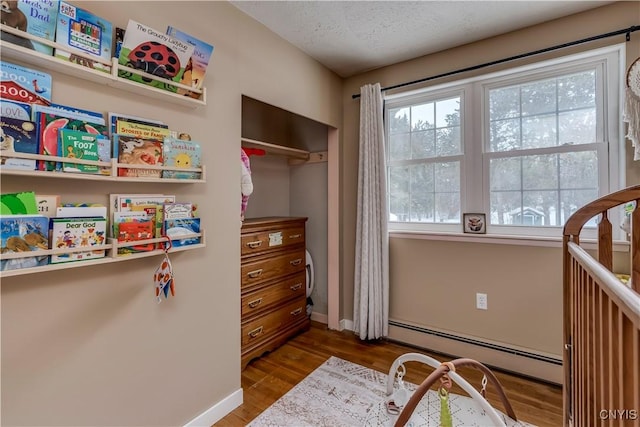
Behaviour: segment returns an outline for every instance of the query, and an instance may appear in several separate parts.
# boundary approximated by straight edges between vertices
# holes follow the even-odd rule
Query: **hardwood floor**
[[[257,416],[330,357],[335,356],[386,373],[397,356],[409,352],[421,352],[443,361],[450,360],[450,356],[444,356],[386,341],[364,342],[360,340],[350,331],[329,331],[324,324],[313,322],[310,330],[297,336],[273,352],[250,362],[242,373],[241,384],[244,395],[244,403],[217,423],[216,426],[244,426]],[[494,370],[519,420],[525,421],[541,427],[554,427],[562,425],[562,392],[561,387],[528,379]],[[418,384],[431,372],[430,368],[420,364],[408,363],[405,380]],[[460,369],[459,373],[476,388],[480,387],[482,375],[475,369]],[[505,411],[492,388],[487,387],[487,398],[498,410]],[[453,388],[454,393],[465,394],[460,388]]]

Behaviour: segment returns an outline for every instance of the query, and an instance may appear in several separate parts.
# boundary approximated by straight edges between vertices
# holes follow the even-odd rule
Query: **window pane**
[[[520,119],[509,119],[507,120],[501,120],[490,123],[490,147],[491,151],[506,151],[520,148]]]
[[[390,109],[388,115],[389,124],[388,125],[389,133],[391,134],[401,132],[410,132],[409,119],[410,109],[406,107],[402,108]]]
[[[598,170],[597,153],[594,151],[587,151],[585,152],[565,153],[559,155],[560,165],[560,183],[562,189],[581,189],[596,190],[597,195],[598,183]]]
[[[551,155],[527,156],[522,158],[522,188],[526,190],[558,190],[558,157],[555,153]]]
[[[528,117],[522,121],[522,148],[526,149],[553,146],[557,146],[556,115],[552,114],[553,115],[543,115]]]
[[[391,161],[396,160],[402,160],[412,158],[410,157],[411,151],[410,134],[406,133],[399,134],[393,134],[389,136],[389,158]]]
[[[558,118],[559,124],[559,140],[560,144],[583,144],[596,142],[596,111],[594,107],[590,109],[585,109],[560,113]]]
[[[598,192],[595,188],[594,190],[566,190],[560,192],[561,204],[562,208],[561,217],[563,223],[579,208],[594,200],[598,197]],[[592,220],[590,226],[596,221]]]
[[[493,224],[506,224],[504,225],[512,224],[513,219],[511,213],[511,212],[522,207],[522,193],[519,191],[500,191],[498,192],[491,192],[491,202],[490,210],[491,208],[490,223]]]
[[[596,75],[594,70],[584,72],[563,77],[558,79],[558,106],[559,110],[566,110],[577,109],[585,107],[595,107],[596,80],[595,79]]]
[[[460,192],[460,162],[447,162],[445,163],[439,163],[435,164],[435,192]]]
[[[501,120],[499,119],[518,117],[520,114],[520,94],[519,87],[508,87],[496,89],[491,91],[489,100],[490,116],[492,120]]]
[[[455,193],[437,193],[435,200],[435,216],[436,214],[435,222],[448,223],[460,223],[460,201],[459,203],[460,196],[459,191]]]
[[[435,147],[435,135],[433,130],[427,130],[429,131],[413,132],[411,135],[411,158],[416,159],[427,158],[435,156],[436,152]]]
[[[413,131],[420,130],[430,129],[435,126],[434,111],[434,103],[429,103],[411,107],[411,127]]]
[[[508,158],[504,159],[492,159],[490,162],[490,189],[492,192],[506,190],[520,190],[522,187],[522,167],[520,158]]]
[[[462,150],[460,136],[460,127],[452,127],[450,128],[437,129],[436,134],[437,140],[436,144],[437,146],[436,155],[440,156],[457,155],[462,153]]]
[[[540,81],[529,84],[521,85],[521,107],[523,116],[534,115],[543,113],[556,112],[556,79],[550,79],[548,80]]]
[[[450,99],[436,102],[436,126],[437,128],[452,126],[459,126],[460,122],[460,97]]]
[[[434,164],[423,164],[410,167],[411,177],[410,193],[411,195],[411,208],[410,221],[415,222],[433,222],[434,210]]]
[[[512,212],[512,219],[514,224],[533,226],[555,226],[560,225],[557,220],[557,216],[559,199],[557,190],[553,191],[527,191],[523,192],[523,205],[522,209],[519,208]]]
[[[409,215],[409,167],[389,167],[389,221],[399,221],[401,222],[408,221]]]

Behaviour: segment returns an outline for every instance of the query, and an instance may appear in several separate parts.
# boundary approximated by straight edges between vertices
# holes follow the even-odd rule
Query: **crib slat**
[[[613,251],[612,228],[611,223],[608,218],[607,211],[603,211],[601,220],[598,225],[598,260],[607,270],[612,271],[613,267]]]

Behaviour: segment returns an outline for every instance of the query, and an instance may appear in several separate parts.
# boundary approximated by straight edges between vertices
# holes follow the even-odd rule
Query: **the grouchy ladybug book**
[[[149,85],[173,92],[177,92],[177,87],[170,84],[171,81],[180,82],[190,59],[194,51],[194,45],[179,40],[133,20],[129,20],[118,59],[120,65],[125,67],[118,70],[119,77],[127,78],[137,82]],[[141,76],[127,70],[129,68],[144,72],[158,78],[158,80],[149,77]]]

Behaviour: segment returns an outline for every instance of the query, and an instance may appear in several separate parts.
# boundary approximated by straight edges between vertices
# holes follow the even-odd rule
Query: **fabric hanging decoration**
[[[631,141],[634,148],[634,160],[640,160],[640,56],[632,64],[627,71],[625,101],[623,115],[623,121],[628,124],[626,137]]]

